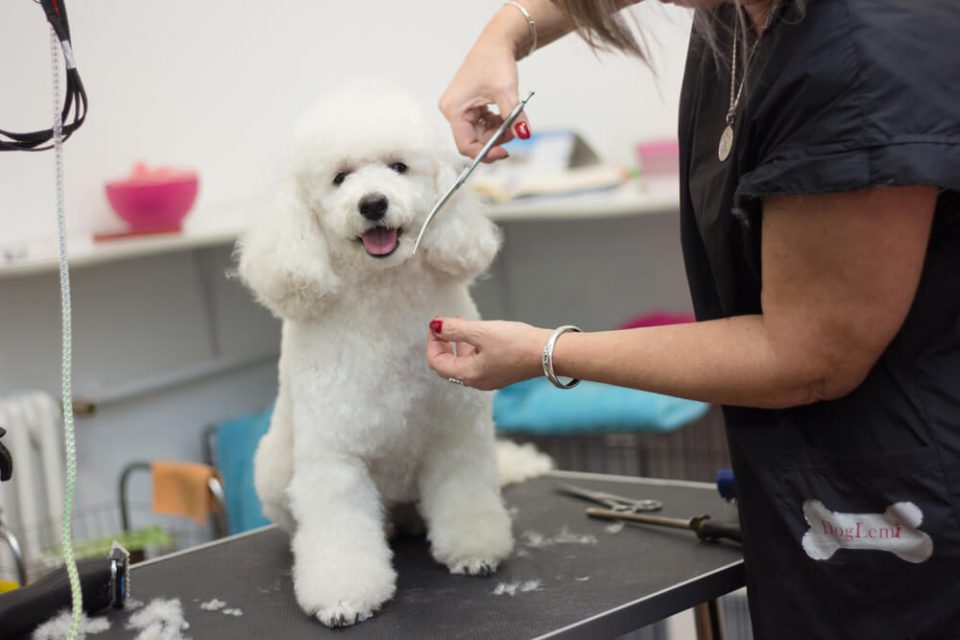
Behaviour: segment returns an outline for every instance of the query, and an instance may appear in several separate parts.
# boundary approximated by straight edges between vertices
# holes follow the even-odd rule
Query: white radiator
[[[11,454],[13,461],[13,478],[0,484],[0,520],[19,537],[28,564],[38,559],[43,549],[57,543],[53,537],[58,530],[61,519],[64,485],[64,468],[61,433],[62,417],[61,408],[57,400],[43,392],[28,392],[0,398],[0,424],[7,432],[2,441]],[[10,571],[14,566],[13,557],[4,545],[0,545],[0,579],[10,579]],[[47,535],[41,538],[39,531],[52,532]]]

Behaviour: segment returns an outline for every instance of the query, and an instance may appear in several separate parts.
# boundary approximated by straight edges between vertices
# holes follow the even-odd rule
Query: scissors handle
[[[443,195],[434,206],[423,223],[414,245],[412,254],[414,256],[429,225],[440,210],[457,190],[465,183],[468,178],[481,163],[520,114],[529,100],[534,96],[532,90],[523,100],[519,102],[504,120],[496,131],[488,140],[468,167],[460,174],[455,182]]]
[[[468,168],[463,172],[458,180],[459,187],[486,157],[499,140],[522,112],[526,104],[535,93],[531,91],[524,99],[519,102],[501,124],[495,133],[491,136]]]

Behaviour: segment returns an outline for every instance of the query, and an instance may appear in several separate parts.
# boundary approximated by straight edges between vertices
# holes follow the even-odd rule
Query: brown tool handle
[[[701,540],[714,541],[720,539],[726,539],[741,543],[739,526],[713,522],[708,515],[697,516],[688,520],[684,519],[627,512],[619,512],[608,509],[596,508],[587,508],[586,512],[588,516],[601,519],[626,521],[652,525],[683,529],[693,530]]]
[[[587,508],[586,512],[588,516],[602,519],[613,520],[618,520],[683,529],[691,529],[690,520],[643,514],[599,508]]]
[[[722,539],[727,539],[738,543],[742,543],[740,530],[737,525],[733,525],[714,522],[709,516],[698,516],[690,520],[690,528],[695,531],[700,539],[712,541]]]

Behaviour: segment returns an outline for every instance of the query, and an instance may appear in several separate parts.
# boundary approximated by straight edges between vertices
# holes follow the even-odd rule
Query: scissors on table
[[[593,491],[576,486],[563,484],[557,486],[557,490],[562,493],[586,499],[604,505],[606,509],[586,508],[587,516],[608,520],[616,520],[683,529],[693,530],[701,540],[712,541],[727,539],[740,543],[741,539],[739,525],[714,522],[709,515],[702,515],[691,518],[675,518],[642,514],[644,512],[657,511],[662,508],[662,502],[654,499],[631,499],[603,492]]]
[[[653,499],[636,499],[624,497],[604,492],[595,491],[569,484],[561,484],[556,487],[560,493],[585,499],[603,505],[615,513],[637,513],[659,511],[663,505],[661,501]]]

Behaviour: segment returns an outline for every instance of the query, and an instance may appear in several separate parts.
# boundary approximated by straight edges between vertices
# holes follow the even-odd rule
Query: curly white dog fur
[[[385,513],[391,505],[415,501],[428,529],[433,556],[455,574],[490,574],[512,550],[511,521],[499,494],[490,394],[450,384],[429,370],[425,356],[427,326],[433,315],[479,317],[467,286],[491,264],[500,244],[497,230],[467,193],[458,194],[435,220],[415,257],[411,255],[413,242],[430,207],[456,177],[457,159],[423,109],[408,97],[371,86],[351,89],[324,100],[298,127],[293,170],[272,205],[238,244],[240,276],[263,304],[284,321],[277,404],[270,428],[256,452],[254,481],[266,515],[292,534],[295,594],[302,608],[328,626],[345,626],[367,619],[395,594],[395,576],[385,532]]]

